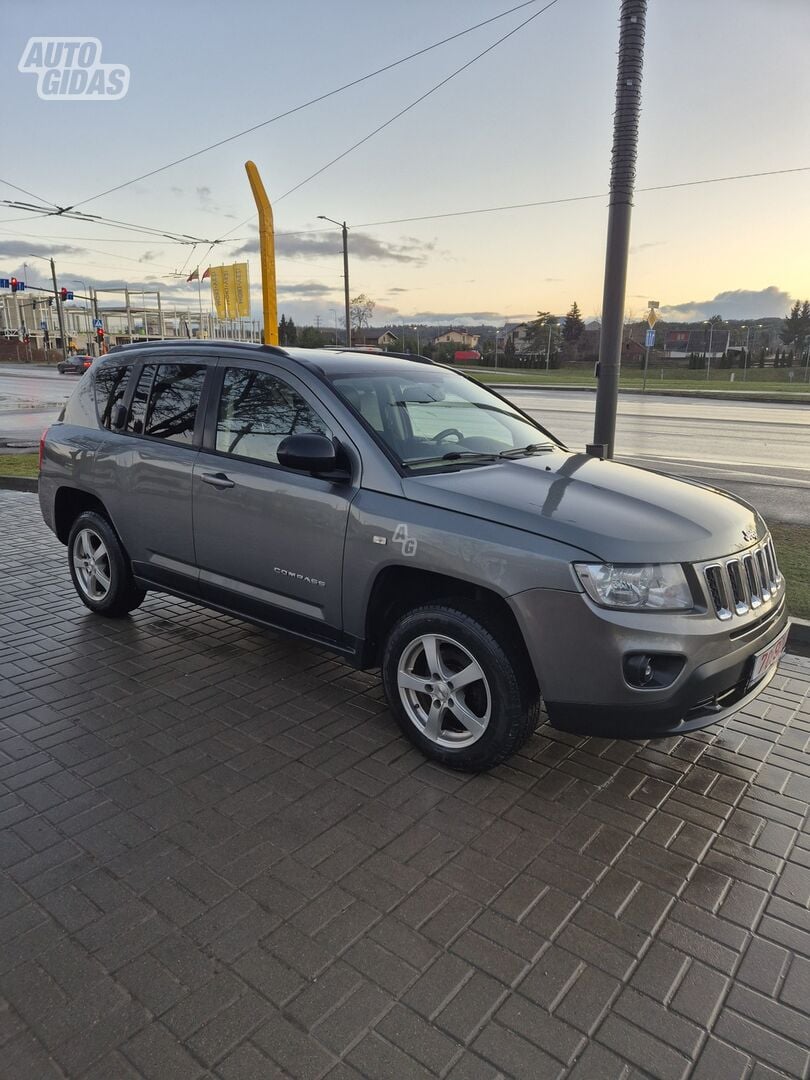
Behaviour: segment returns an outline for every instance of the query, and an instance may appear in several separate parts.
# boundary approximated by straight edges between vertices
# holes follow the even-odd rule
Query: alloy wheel
[[[449,748],[468,746],[480,739],[487,729],[492,709],[492,697],[488,681],[482,667],[469,650],[452,638],[438,634],[423,634],[411,641],[402,652],[397,669],[397,682],[401,701],[410,720],[423,735],[438,746]]]
[[[111,569],[109,553],[101,536],[91,528],[84,528],[76,534],[73,549],[73,563],[79,585],[82,591],[91,601],[98,602],[104,600],[111,588]]]

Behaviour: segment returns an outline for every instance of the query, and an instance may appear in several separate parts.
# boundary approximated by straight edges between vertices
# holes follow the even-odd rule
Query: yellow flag
[[[236,308],[236,313],[238,317],[250,317],[250,309],[249,273],[248,262],[233,264],[235,286]]]
[[[238,317],[236,297],[235,267],[232,265],[226,265],[222,267],[223,275],[223,287],[226,312],[229,319],[233,319]]]
[[[220,320],[227,317],[224,289],[223,280],[223,266],[215,266],[210,268],[210,280],[212,296],[217,316]]]

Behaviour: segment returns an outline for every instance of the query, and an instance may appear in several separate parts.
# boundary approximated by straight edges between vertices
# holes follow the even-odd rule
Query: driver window
[[[252,369],[230,368],[226,370],[219,404],[216,433],[216,450],[222,452],[278,465],[277,449],[282,440],[293,433],[310,432],[333,436],[327,426],[300,394],[274,375]]]

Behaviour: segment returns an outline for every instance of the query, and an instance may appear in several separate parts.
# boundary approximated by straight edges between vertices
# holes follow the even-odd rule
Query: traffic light
[[[10,285],[12,293],[16,293],[18,291],[19,283],[17,278],[13,277],[10,280]]]
[[[60,296],[62,301],[65,302],[68,297],[68,292],[67,288],[63,287],[60,290]]]
[[[96,332],[97,340],[99,344],[103,343],[104,337],[104,332],[103,328],[97,328]]]

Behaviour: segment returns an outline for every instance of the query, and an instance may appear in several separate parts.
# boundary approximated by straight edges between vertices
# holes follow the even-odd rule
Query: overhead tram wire
[[[341,93],[455,40],[503,18],[515,12],[539,2],[539,0],[522,0],[524,1],[489,18],[448,36],[360,77],[302,103],[272,117],[175,160],[89,197],[76,203],[73,207],[78,207],[155,175],[200,156],[287,117],[295,114],[311,106]]]
[[[306,177],[273,201],[274,206],[337,163],[390,125],[441,88],[541,15],[557,4],[560,0],[549,0],[544,6],[467,61],[361,139],[332,159],[320,168]],[[252,214],[224,234],[214,243],[222,243],[227,236],[252,220]],[[204,262],[214,245],[213,243],[203,257]]]
[[[401,224],[523,209],[605,198],[609,197],[608,191],[603,193],[564,197],[521,203],[468,209],[354,224],[353,228],[368,228],[396,224]],[[810,165],[804,166],[744,173],[635,188],[636,194],[670,190],[742,180],[809,172]]]
[[[473,57],[372,131],[317,170],[289,189],[275,200],[275,205],[295,192],[361,146],[448,83],[475,63],[551,8],[557,4],[560,0],[550,0],[544,6]]]
[[[43,208],[46,206],[50,206],[58,209],[58,205],[36,194],[10,182],[3,178],[0,178],[0,183],[1,183],[19,192],[27,195],[43,204]]]

